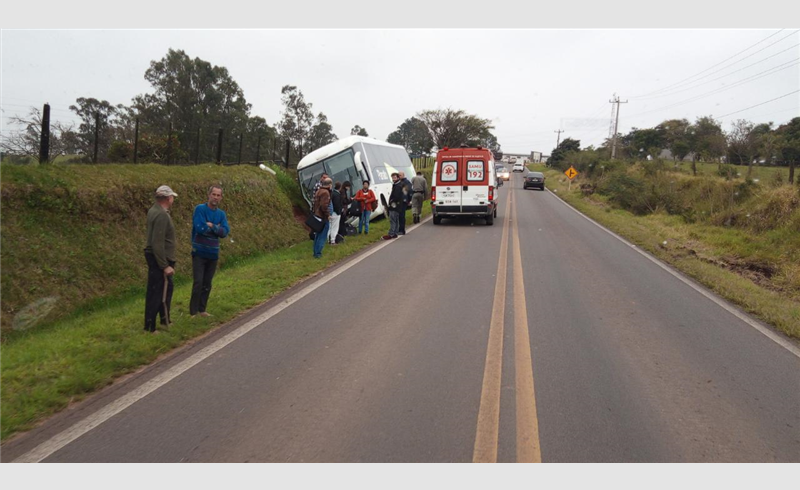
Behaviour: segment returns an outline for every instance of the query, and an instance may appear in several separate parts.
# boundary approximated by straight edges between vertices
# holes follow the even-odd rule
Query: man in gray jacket
[[[148,268],[148,278],[146,294],[145,317],[145,331],[156,333],[156,316],[160,315],[160,323],[166,327],[169,323],[169,312],[173,291],[173,279],[175,262],[175,229],[169,212],[174,199],[177,195],[169,186],[163,185],[156,190],[156,201],[147,214],[147,242],[144,250]]]
[[[422,208],[426,193],[427,187],[427,182],[421,171],[417,171],[417,174],[411,179],[412,196],[411,205],[412,207],[413,223],[419,223],[421,218]]]

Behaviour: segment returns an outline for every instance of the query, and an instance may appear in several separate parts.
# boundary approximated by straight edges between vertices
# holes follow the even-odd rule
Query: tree
[[[27,116],[12,116],[8,118],[9,125],[21,127],[23,129],[12,131],[8,134],[4,134],[0,142],[0,148],[5,154],[32,158],[40,163],[50,163],[58,156],[73,152],[76,140],[73,126],[51,121],[50,125],[49,146],[49,160],[45,162],[40,162],[40,151],[42,120],[42,115],[40,109],[31,107]]]
[[[314,117],[311,111],[313,104],[306,102],[302,93],[296,86],[284,85],[281,90],[284,109],[282,113],[283,118],[279,124],[280,131],[282,136],[293,144],[297,150],[299,157],[303,156],[303,150],[306,140],[309,138],[314,121]]]
[[[656,127],[661,130],[664,136],[664,143],[666,147],[675,159],[681,161],[690,153],[691,149],[689,142],[689,132],[691,124],[685,119],[666,120]]]
[[[646,156],[644,153],[650,154],[653,158],[658,158],[662,150],[666,145],[665,132],[663,128],[656,127],[651,129],[640,129],[634,128],[626,135],[620,139],[623,151],[628,158],[637,158]]]
[[[567,168],[566,161],[567,157],[570,152],[580,152],[580,140],[576,140],[571,138],[566,138],[560,142],[557,148],[552,151],[548,161],[548,165],[559,168],[563,167],[565,169]]]
[[[739,119],[731,123],[731,131],[727,133],[728,152],[729,156],[728,160],[732,163],[735,157],[739,164],[748,164],[748,177],[755,151],[755,142],[752,134],[754,127],[753,123],[743,119]]]
[[[84,160],[88,160],[94,153],[96,135],[94,130],[98,120],[95,118],[99,115],[98,145],[98,161],[104,161],[114,137],[114,127],[118,116],[123,108],[122,104],[114,106],[105,100],[81,97],[76,100],[76,104],[68,106],[81,120],[77,133],[77,153],[84,155]]]
[[[784,162],[789,164],[789,183],[794,183],[794,173],[796,164],[800,159],[800,117],[795,117],[788,123],[781,125],[776,131],[778,136],[777,147]]]
[[[423,121],[414,117],[412,117],[405,120],[395,131],[388,135],[387,142],[404,146],[409,153],[413,155],[428,155],[431,149],[434,145],[431,135]]]
[[[213,158],[219,129],[223,129],[226,142],[230,142],[248,130],[251,105],[245,100],[243,92],[225,67],[216,66],[199,58],[190,58],[184,51],[169,49],[167,54],[160,60],[151,62],[143,77],[153,86],[154,92],[134,97],[128,127],[136,116],[140,117],[143,132],[155,133],[166,137],[170,123],[183,148],[196,148],[198,130],[200,130],[200,158],[207,161]],[[238,155],[238,144],[223,144],[223,160],[233,160]]]
[[[355,135],[367,137],[369,136],[365,128],[360,127],[362,126],[356,125],[351,130],[351,135]]]
[[[316,118],[316,122],[310,131],[306,145],[306,154],[314,150],[337,140],[336,136],[332,131],[332,127],[328,122],[327,118],[321,111]]]
[[[456,147],[464,144],[475,146],[487,140],[490,130],[494,129],[490,120],[466,113],[462,110],[454,110],[449,109],[426,110],[418,113],[416,117],[424,123],[435,145],[440,148],[449,147]]]
[[[689,131],[689,145],[693,154],[692,164],[693,168],[693,172],[696,176],[696,161],[698,156],[706,161],[717,159],[725,154],[727,149],[727,144],[723,133],[719,123],[709,116],[697,117],[696,122],[692,125]]]

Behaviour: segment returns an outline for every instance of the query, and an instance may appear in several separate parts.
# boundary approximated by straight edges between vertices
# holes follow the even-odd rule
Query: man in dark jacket
[[[394,239],[398,237],[399,233],[400,213],[401,209],[404,210],[405,195],[403,191],[404,186],[399,177],[399,173],[392,173],[391,177],[393,181],[393,185],[388,204],[390,227],[388,234],[383,237],[383,239]]]
[[[331,194],[331,186],[332,182],[330,178],[326,178],[320,181],[321,186],[314,197],[314,207],[311,212],[323,221],[324,227],[320,232],[315,235],[313,250],[315,258],[321,258],[323,248],[327,239],[330,226],[330,219],[332,211]]]
[[[156,315],[160,316],[160,323],[166,327],[169,323],[169,312],[173,291],[173,279],[175,262],[175,229],[169,212],[174,199],[177,195],[169,186],[163,185],[156,190],[156,201],[147,214],[146,246],[144,252],[148,267],[148,277],[146,293],[145,318],[144,327],[145,331],[156,333]]]
[[[401,235],[405,235],[405,222],[407,209],[411,207],[412,195],[412,183],[406,178],[405,173],[401,171],[399,174],[399,179],[401,183],[405,198],[404,198],[401,209],[399,211],[399,228],[398,233]]]
[[[341,182],[336,182],[332,191],[331,192],[331,200],[333,211],[331,215],[329,235],[328,240],[331,245],[336,245],[336,237],[338,233],[340,220],[342,213],[342,197],[340,192],[341,188]]]

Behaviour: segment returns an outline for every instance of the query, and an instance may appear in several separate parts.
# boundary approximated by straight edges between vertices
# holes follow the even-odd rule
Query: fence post
[[[223,140],[223,130],[221,127],[219,130],[218,136],[217,151],[217,155],[216,162],[219,166],[221,163],[222,148]]]
[[[165,162],[167,165],[171,164],[172,156],[172,130],[173,126],[171,121],[169,124],[169,126],[167,144],[167,149],[166,162]]]
[[[100,116],[99,112],[95,112],[95,139],[94,144],[93,163],[97,164],[98,154],[99,127]]]
[[[49,163],[49,150],[50,128],[50,107],[48,103],[45,103],[43,108],[42,117],[42,124],[40,136],[40,148],[39,163]]]
[[[240,142],[238,156],[238,164],[241,164],[242,151],[243,143],[243,134],[244,133],[240,134]]]
[[[287,138],[286,143],[286,159],[285,157],[286,165],[286,169],[290,168],[289,167],[290,151],[290,142]]]
[[[138,151],[139,129],[139,119],[138,116],[135,120],[135,131],[134,144],[133,157],[133,161],[135,164],[138,163]]]
[[[201,137],[201,129],[202,128],[198,127],[197,132],[196,144],[195,149],[195,156],[194,160],[196,165],[199,164],[200,139]]]
[[[256,160],[256,165],[260,164],[259,163],[260,151],[261,138],[261,134],[259,134],[257,143]]]

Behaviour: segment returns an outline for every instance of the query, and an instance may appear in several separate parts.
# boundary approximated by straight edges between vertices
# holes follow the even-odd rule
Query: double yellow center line
[[[506,220],[502,235],[492,314],[482,388],[473,458],[473,462],[496,462],[498,453],[504,322],[505,312],[509,232],[513,232],[513,242],[514,341],[516,409],[516,450],[517,462],[541,462],[541,457],[530,344],[519,238],[516,222],[516,202],[513,203],[513,213],[510,213],[513,200],[509,192],[505,210]]]

